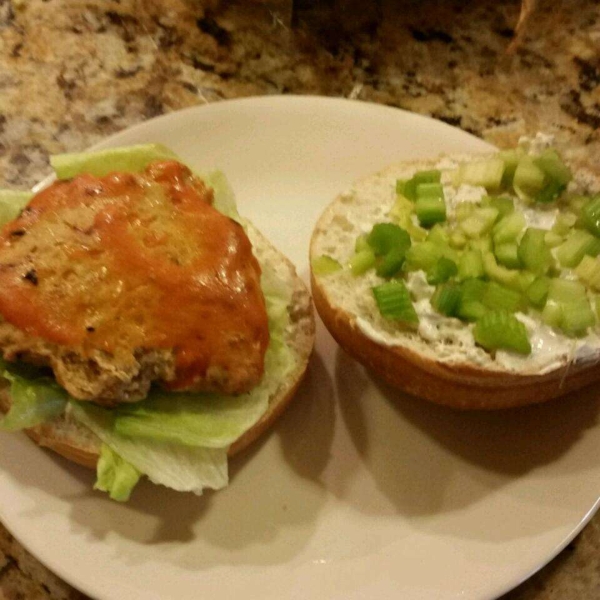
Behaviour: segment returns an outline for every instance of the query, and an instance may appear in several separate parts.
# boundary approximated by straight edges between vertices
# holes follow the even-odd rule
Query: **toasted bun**
[[[467,326],[454,319],[444,319],[455,323],[438,325],[435,339],[426,340],[417,331],[403,330],[385,323],[375,305],[370,288],[376,281],[361,282],[344,270],[327,276],[311,275],[313,300],[320,316],[328,330],[345,351],[396,388],[437,403],[461,409],[502,409],[542,402],[580,388],[600,379],[600,350],[578,362],[567,354],[548,370],[526,362],[510,368],[501,365],[482,349],[463,341]],[[326,209],[315,226],[310,247],[311,258],[326,254],[345,264],[352,253],[357,236],[369,231],[374,223],[389,220],[388,213],[395,199],[395,180],[410,178],[416,170],[429,169],[473,157],[461,156],[395,165],[356,183],[351,190],[339,196]],[[382,342],[365,327],[365,323],[376,331],[380,328],[394,339],[392,344]],[[585,184],[597,189],[599,181],[591,182],[590,173],[585,173]]]
[[[248,234],[253,244],[255,254],[262,264],[268,263],[293,291],[292,298],[288,311],[290,316],[290,325],[285,334],[285,341],[295,354],[295,367],[287,380],[282,382],[274,395],[270,398],[268,410],[257,423],[230,446],[228,454],[232,456],[243,450],[270,428],[291,400],[300,384],[305,373],[314,344],[315,330],[314,317],[309,293],[304,283],[298,276],[292,263],[270,244],[253,226],[248,224]],[[50,422],[25,430],[28,436],[41,446],[49,448],[73,462],[95,469],[102,442],[87,428],[68,415],[64,415]],[[5,412],[9,410],[11,402],[8,385],[4,382],[0,387],[0,411]]]

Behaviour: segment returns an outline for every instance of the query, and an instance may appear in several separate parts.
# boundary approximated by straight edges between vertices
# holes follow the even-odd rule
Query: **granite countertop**
[[[436,117],[500,145],[512,144],[520,136],[541,130],[555,135],[559,146],[568,149],[571,159],[600,172],[593,159],[600,155],[600,9],[594,0],[560,0],[541,2],[516,53],[506,54],[519,13],[519,1],[475,0],[470,1],[361,0],[297,1],[292,17],[289,2],[274,0],[230,2],[179,0],[0,0],[0,177],[3,186],[28,188],[48,172],[47,157],[50,153],[82,149],[116,131],[159,114],[188,106],[244,96],[283,93],[343,96],[395,106]],[[505,598],[513,600],[591,600],[600,597],[600,518],[599,514],[553,562]],[[39,565],[0,524],[0,599],[64,600],[83,597]]]

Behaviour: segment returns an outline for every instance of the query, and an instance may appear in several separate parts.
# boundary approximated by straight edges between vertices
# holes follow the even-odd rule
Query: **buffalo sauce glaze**
[[[264,298],[260,286],[260,268],[244,228],[212,207],[212,192],[183,165],[170,161],[153,163],[142,174],[113,174],[100,178],[82,175],[69,182],[56,182],[35,196],[20,217],[5,226],[0,235],[0,312],[5,320],[27,333],[60,345],[76,346],[86,352],[100,350],[117,355],[152,348],[174,349],[176,377],[166,385],[172,389],[204,388],[200,383],[210,370],[218,380],[234,380],[223,387],[228,391],[242,392],[255,385],[262,375],[269,336]]]

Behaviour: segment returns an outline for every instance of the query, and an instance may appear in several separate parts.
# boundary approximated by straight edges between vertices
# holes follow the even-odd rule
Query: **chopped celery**
[[[439,183],[441,180],[441,172],[438,170],[428,170],[417,172],[410,180],[397,180],[396,185],[396,191],[397,193],[414,202],[417,198],[417,188],[420,184]]]
[[[509,197],[492,197],[489,202],[490,206],[497,209],[499,214],[499,218],[502,218],[507,215],[514,211],[514,203],[513,199]]]
[[[431,302],[432,306],[439,312],[447,316],[456,316],[461,296],[461,290],[459,286],[453,283],[445,283],[437,288],[432,297]]]
[[[585,298],[572,302],[561,304],[561,322],[560,327],[568,336],[581,336],[586,334],[588,328],[595,324],[596,319],[588,300]]]
[[[505,287],[493,281],[487,283],[481,300],[486,307],[492,310],[505,310],[514,313],[521,307],[523,303],[521,294],[514,290]]]
[[[463,202],[458,204],[455,208],[455,219],[459,222],[463,221],[470,216],[477,207],[476,204],[469,202]]]
[[[494,227],[492,233],[495,244],[502,244],[516,241],[518,237],[527,224],[524,215],[520,212],[514,212],[503,217]]]
[[[583,208],[581,214],[581,220],[584,227],[594,235],[600,237],[600,196],[594,196]]]
[[[569,168],[564,163],[555,150],[551,149],[545,149],[541,155],[534,159],[535,165],[542,169],[547,176],[558,184],[564,187],[572,180],[572,174]]]
[[[489,252],[484,252],[482,255],[484,270],[485,274],[491,279],[504,284],[512,288],[517,286],[518,288],[520,271],[514,270],[510,270],[497,264],[493,253]]]
[[[525,268],[534,273],[540,275],[547,273],[552,263],[552,256],[549,249],[545,243],[545,230],[534,228],[528,228],[522,238],[518,248],[518,257]]]
[[[457,311],[457,316],[463,320],[474,321],[480,318],[487,310],[482,301],[482,297],[485,292],[487,285],[483,280],[477,279],[467,279],[461,283],[461,296]]]
[[[586,298],[586,293],[585,286],[578,281],[554,278],[549,281],[549,288],[548,299],[560,303],[567,303]]]
[[[513,186],[515,191],[520,198],[525,200],[534,198],[544,187],[546,180],[546,175],[544,171],[534,163],[534,160],[529,156],[523,156],[520,160],[514,175]]]
[[[503,188],[510,188],[513,182],[514,174],[520,159],[523,155],[523,150],[519,148],[515,149],[512,149],[499,152],[498,157],[503,160],[505,166],[501,184]]]
[[[498,209],[490,206],[475,209],[470,216],[461,221],[460,227],[465,234],[471,238],[478,238],[490,231],[494,224],[499,213]]]
[[[545,232],[544,240],[548,248],[554,248],[560,245],[564,240],[563,236],[560,235],[554,231],[550,230]]]
[[[508,268],[518,269],[522,267],[521,262],[518,256],[518,247],[516,243],[511,243],[507,243],[496,245],[494,249],[494,253],[498,263]]]
[[[414,241],[421,241],[425,239],[427,235],[427,231],[412,222],[412,217],[414,210],[414,204],[402,196],[398,196],[394,205],[390,211],[389,216],[400,226],[408,232]]]
[[[467,242],[467,239],[464,233],[459,230],[454,230],[450,233],[449,240],[449,245],[453,248],[457,249],[461,249],[465,247]]]
[[[407,250],[406,257],[406,261],[405,268],[410,271],[417,270],[422,270],[426,271],[430,270],[441,257],[442,253],[441,247],[438,245],[428,241],[425,241],[414,244]]]
[[[543,309],[541,317],[543,322],[551,327],[556,328],[560,328],[562,320],[562,305],[552,300],[548,300],[545,305]]]
[[[538,203],[546,204],[552,202],[557,199],[564,190],[565,186],[555,181],[548,181],[539,193],[534,196],[534,201]]]
[[[532,273],[527,271],[519,271],[517,275],[514,280],[510,281],[505,285],[510,288],[516,290],[522,293],[524,293],[531,284],[535,280],[536,276]]]
[[[390,250],[382,259],[380,263],[377,265],[376,272],[380,277],[388,278],[396,275],[401,268],[405,260],[406,250],[404,247],[395,247]]]
[[[546,303],[549,291],[549,280],[545,277],[538,277],[527,288],[525,292],[526,297],[528,300],[535,308],[542,309]]]
[[[375,254],[371,248],[367,248],[356,253],[350,258],[349,265],[351,271],[354,276],[358,276],[363,274],[370,269],[375,266],[376,260]]]
[[[470,241],[469,246],[472,249],[477,250],[481,252],[491,252],[493,249],[493,245],[492,240],[489,236],[485,236],[478,239],[472,240]]]
[[[448,245],[450,237],[448,231],[444,226],[440,224],[435,224],[429,232],[426,239],[431,242],[440,245]]]
[[[490,191],[494,191],[499,189],[501,184],[505,168],[505,163],[500,157],[493,157],[483,160],[477,160],[460,165],[455,177],[454,185],[466,184],[483,187]]]
[[[577,215],[581,213],[584,207],[587,203],[589,199],[589,196],[575,195],[577,196],[571,196],[568,200],[569,207],[571,211]]]
[[[458,278],[461,280],[482,277],[484,274],[483,264],[481,251],[477,250],[465,250],[460,256],[458,267]]]
[[[398,321],[408,324],[417,324],[419,320],[413,305],[407,288],[403,281],[398,280],[394,280],[372,288],[373,293],[378,307],[382,316],[387,319]]]
[[[311,263],[312,270],[314,274],[318,276],[331,274],[342,269],[341,264],[336,260],[329,256],[325,255],[323,255],[312,258]]]
[[[412,179],[417,183],[417,185],[425,183],[440,183],[441,179],[441,171],[437,169],[427,170],[419,171],[414,174]]]
[[[477,322],[473,330],[474,338],[477,344],[488,350],[495,350],[502,349],[514,351],[520,354],[527,355],[531,353],[531,347],[525,326],[513,315],[504,311],[499,310],[485,313]]]
[[[553,226],[552,231],[559,235],[564,236],[570,233],[575,225],[577,218],[575,214],[568,212],[558,214],[556,218]]]
[[[417,199],[425,197],[434,198],[444,198],[443,185],[439,183],[422,183],[417,185],[416,191],[416,195]]]
[[[455,262],[443,256],[439,260],[427,274],[427,282],[431,285],[435,285],[446,282],[450,278],[456,275],[458,272],[457,266]]]
[[[590,256],[584,256],[579,265],[575,268],[575,272],[580,280],[588,287],[596,291],[600,291],[600,262],[597,258],[593,258]]]
[[[399,226],[392,223],[379,223],[374,225],[367,237],[367,242],[374,252],[376,256],[384,255],[394,248],[400,248],[405,251],[410,247],[411,243],[409,234]]]
[[[600,253],[600,239],[596,238],[587,231],[579,230],[574,230],[562,244],[555,249],[556,256],[563,267],[568,267],[572,268],[578,265],[585,255],[596,256]]]
[[[431,197],[426,196],[418,198],[415,204],[416,213],[420,223],[424,227],[430,227],[436,223],[442,222],[446,220],[446,206],[443,197]]]

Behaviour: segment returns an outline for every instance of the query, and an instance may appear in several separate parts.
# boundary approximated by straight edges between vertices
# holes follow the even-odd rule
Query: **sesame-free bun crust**
[[[290,316],[290,326],[285,334],[285,341],[295,354],[295,367],[286,381],[282,381],[276,393],[270,398],[267,411],[258,422],[230,446],[228,455],[232,456],[242,451],[267,431],[282,413],[295,394],[305,374],[314,344],[315,328],[313,311],[310,296],[304,283],[298,276],[292,263],[270,244],[252,225],[248,224],[248,234],[253,244],[255,254],[261,263],[267,261],[293,290],[288,312]],[[28,436],[39,445],[50,449],[76,463],[89,468],[95,468],[97,463],[102,442],[88,429],[67,414],[50,422],[25,430]],[[0,386],[0,412],[8,412],[11,402],[8,384],[4,381]]]
[[[324,324],[343,350],[391,385],[403,391],[436,403],[460,409],[502,409],[543,402],[568,393],[600,380],[600,353],[578,362],[566,359],[550,371],[541,373],[525,368],[520,371],[504,369],[480,349],[477,362],[468,359],[461,344],[434,345],[421,338],[415,331],[396,331],[393,345],[382,343],[365,334],[359,325],[359,317],[370,321],[378,317],[372,310],[360,313],[346,307],[364,307],[362,298],[346,302],[353,294],[369,295],[370,287],[355,291],[353,281],[336,279],[336,275],[317,276],[311,271],[312,294],[316,309]],[[408,178],[417,170],[434,168],[440,159],[395,165],[356,183],[350,191],[339,196],[326,208],[314,228],[310,249],[311,259],[325,253],[343,262],[351,255],[355,239],[375,223],[384,221],[390,206],[384,210],[374,207],[379,199],[383,204],[392,202],[390,182],[397,178]],[[470,157],[460,156],[460,161]]]

